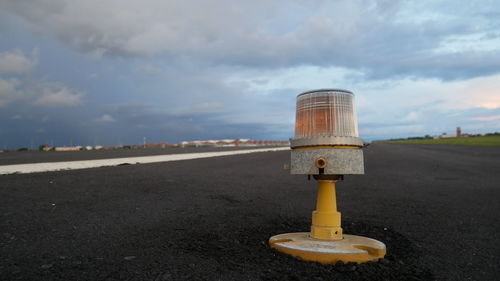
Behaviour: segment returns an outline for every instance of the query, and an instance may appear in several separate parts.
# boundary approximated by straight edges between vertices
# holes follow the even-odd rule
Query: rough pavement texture
[[[308,231],[316,194],[315,182],[306,180],[305,176],[291,176],[282,166],[289,161],[289,152],[272,152],[185,161],[23,175],[0,176],[0,280],[498,280],[500,251],[498,215],[500,211],[500,147],[466,147],[423,145],[374,144],[365,149],[366,175],[348,177],[337,185],[338,206],[342,214],[345,233],[367,236],[385,242],[388,250],[387,258],[377,263],[325,265],[300,261],[270,249],[266,239],[278,233]]]

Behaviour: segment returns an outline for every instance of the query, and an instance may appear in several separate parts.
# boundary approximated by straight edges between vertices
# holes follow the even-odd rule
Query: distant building
[[[454,138],[457,136],[455,134],[451,134],[447,135],[449,134],[444,134],[439,137],[440,138]]]
[[[77,151],[81,150],[82,147],[80,146],[75,146],[71,147],[57,147],[56,146],[55,151]]]
[[[205,146],[214,147],[238,147],[242,146],[246,147],[265,146],[284,146],[289,145],[289,141],[267,141],[244,139],[224,139],[222,140],[210,140],[202,141],[198,140],[196,141],[189,141],[191,142],[185,141],[179,143],[179,146],[184,147],[207,147]]]
[[[456,130],[456,135],[457,137],[461,137],[462,135],[461,127],[457,127]]]

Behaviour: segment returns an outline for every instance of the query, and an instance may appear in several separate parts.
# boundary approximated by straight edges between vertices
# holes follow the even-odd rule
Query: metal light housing
[[[295,129],[295,136],[291,141],[291,173],[312,175],[318,184],[318,188],[316,210],[312,212],[312,216],[310,232],[285,233],[273,236],[268,240],[271,247],[283,253],[308,261],[313,261],[328,264],[334,264],[339,261],[361,263],[371,261],[376,261],[384,257],[386,253],[386,247],[384,243],[367,237],[345,234],[341,226],[341,213],[337,211],[336,194],[336,182],[349,174],[364,174],[363,152],[362,154],[363,141],[359,138],[354,103],[354,94],[350,91],[334,89],[322,89],[302,93],[297,96],[297,107]]]
[[[356,115],[354,107],[354,95],[351,91],[336,89],[320,89],[302,93],[297,96],[297,103],[295,129],[295,136],[290,141],[292,150],[291,157],[291,174],[326,175],[364,174],[363,151],[362,153],[363,141],[359,136]]]

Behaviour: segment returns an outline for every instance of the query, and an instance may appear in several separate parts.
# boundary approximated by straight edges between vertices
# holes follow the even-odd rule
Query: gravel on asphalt
[[[0,176],[0,280],[497,280],[499,272],[500,240],[498,218],[500,211],[500,147],[464,147],[429,145],[372,144],[365,149],[366,172],[365,176],[347,176],[337,186],[337,198],[345,233],[366,236],[382,241],[387,245],[387,256],[377,263],[324,265],[295,259],[269,248],[267,238],[279,233],[308,231],[315,203],[316,189],[314,181],[307,181],[306,176],[292,176],[283,167],[289,160],[289,152],[273,152],[173,162],[20,175]]]

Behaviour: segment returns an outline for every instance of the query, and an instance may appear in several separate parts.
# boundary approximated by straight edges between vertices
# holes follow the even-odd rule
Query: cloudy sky
[[[500,6],[498,1],[308,1],[304,0],[244,1],[219,0],[189,1],[151,0],[143,1],[121,0],[100,1],[94,0],[40,0],[36,1],[0,0],[0,148],[28,146],[52,142],[56,145],[132,144],[141,143],[145,136],[149,142],[231,138],[284,139],[292,138],[296,95],[306,90],[321,88],[342,88],[355,92],[361,138],[369,140],[451,132],[460,125],[464,132],[477,133],[500,131]]]

